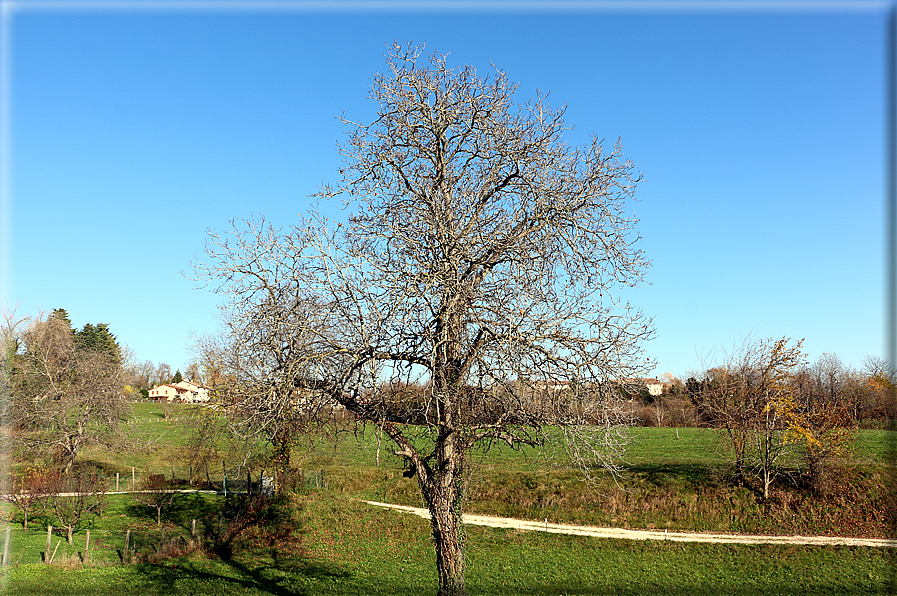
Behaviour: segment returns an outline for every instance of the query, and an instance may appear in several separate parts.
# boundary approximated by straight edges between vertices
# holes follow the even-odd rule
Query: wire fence
[[[191,494],[220,500],[206,511],[206,516],[186,520],[180,514],[176,522],[164,507],[160,514],[162,523],[157,523],[153,507],[139,498],[154,491],[143,489],[144,475],[135,468],[128,474],[109,478],[107,491],[97,493],[97,498],[104,502],[113,496],[119,500],[115,507],[100,506],[97,514],[85,519],[74,527],[70,544],[67,528],[54,525],[37,525],[37,520],[53,520],[52,507],[44,506],[29,513],[28,529],[23,528],[23,512],[7,502],[3,507],[2,518],[7,523],[0,525],[0,567],[39,563],[76,567],[86,565],[104,565],[151,561],[187,553],[220,536],[228,515],[241,500],[256,495],[271,495],[276,489],[275,477],[261,473],[254,475],[242,471],[223,468],[219,479],[198,487],[185,486],[184,480],[176,478],[156,491],[188,499]],[[299,470],[291,486],[306,491],[327,488],[326,472],[322,470]]]

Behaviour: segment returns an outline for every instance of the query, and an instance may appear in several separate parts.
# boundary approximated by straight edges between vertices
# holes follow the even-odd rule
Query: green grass
[[[467,586],[472,594],[548,594],[631,595],[651,593],[679,594],[887,594],[892,554],[888,550],[839,547],[740,546],[620,541],[476,527],[468,528]],[[186,557],[160,564],[110,565],[68,570],[36,564],[22,565],[9,571],[5,594],[163,594],[386,595],[434,593],[437,584],[427,522],[414,516],[365,506],[352,499],[321,492],[305,497],[301,515],[302,549],[288,556],[261,545],[246,550],[229,561]]]
[[[355,437],[347,433],[338,444],[321,446],[301,463],[307,474],[326,472],[326,488],[304,492],[298,519],[299,543],[269,542],[258,536],[244,539],[229,560],[197,554],[124,566],[118,556],[129,528],[145,561],[161,540],[153,512],[126,495],[110,496],[103,518],[91,521],[92,558],[83,566],[78,556],[84,545],[84,528],[80,529],[71,548],[59,534],[52,539],[62,566],[39,564],[46,542],[46,518],[38,518],[27,534],[14,524],[11,567],[4,581],[8,594],[354,594],[415,594],[435,592],[437,583],[428,523],[420,518],[360,504],[360,498],[422,506],[416,478],[404,478],[402,463],[386,438],[381,445],[381,467],[375,467],[376,435],[369,427]],[[567,523],[717,532],[827,534],[881,536],[889,532],[888,454],[897,435],[894,431],[860,431],[856,448],[856,465],[837,491],[819,498],[784,482],[776,484],[772,500],[762,501],[754,491],[729,484],[727,458],[718,432],[708,429],[635,428],[622,490],[609,480],[591,489],[575,473],[533,449],[512,449],[502,445],[469,458],[474,468],[466,511]],[[742,546],[620,541],[469,527],[467,583],[471,594],[876,594],[887,593],[893,550],[874,548]],[[109,472],[119,471],[123,489],[130,480],[130,465],[140,471],[170,473],[172,459],[179,477],[187,470],[176,458],[189,436],[191,406],[174,405],[166,422],[160,404],[138,403],[127,432],[144,440],[158,439],[157,448],[131,452],[88,451],[84,458],[102,463]],[[187,539],[191,519],[198,519],[200,532],[215,530],[221,496],[190,495],[162,514],[167,539]]]
[[[73,537],[73,545],[67,543],[65,529],[54,527],[51,539],[51,554],[56,562],[70,565],[81,562],[85,553],[87,528],[91,531],[88,555],[93,564],[105,564],[122,561],[120,552],[124,549],[126,532],[130,530],[133,536],[131,547],[132,552],[139,551],[143,542],[158,540],[160,531],[156,521],[156,510],[139,503],[129,495],[108,495],[105,500],[102,516],[90,516],[79,526]],[[198,521],[197,530],[199,534],[217,522],[217,515],[222,499],[219,495],[199,494],[184,494],[179,496],[172,505],[163,509],[163,520],[168,540],[180,537],[184,542],[189,537],[193,519]],[[25,531],[20,523],[4,525],[11,529],[10,559],[13,563],[27,565],[41,562],[46,548],[47,526],[57,524],[49,511],[35,513],[29,522],[29,529]]]

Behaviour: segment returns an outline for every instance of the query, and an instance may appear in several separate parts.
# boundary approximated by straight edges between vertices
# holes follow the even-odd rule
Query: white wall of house
[[[210,398],[207,389],[203,387],[187,381],[181,381],[180,383],[161,385],[150,390],[148,395],[151,399],[163,401],[181,401],[189,403],[199,403],[208,402]]]
[[[161,385],[154,388],[149,391],[149,396],[151,399],[163,401],[172,401],[177,396],[178,392],[177,388],[171,385]]]

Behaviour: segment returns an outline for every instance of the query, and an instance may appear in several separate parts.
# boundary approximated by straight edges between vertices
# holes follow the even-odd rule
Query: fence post
[[[130,538],[131,531],[130,529],[126,531],[125,545],[124,550],[123,563],[127,563],[129,559],[128,555]]]
[[[61,545],[62,539],[60,539],[57,543],[56,547],[54,549],[52,557],[50,559],[50,564],[55,559],[55,555],[58,550],[59,546]]]
[[[47,537],[45,557],[45,563],[49,565],[50,559],[50,553],[52,534],[52,525],[48,525],[47,533]]]
[[[86,529],[86,537],[84,554],[84,558],[86,559],[88,554],[90,543],[90,528]]]
[[[119,492],[119,477],[120,475],[117,471],[116,476],[116,492]]]
[[[132,476],[131,491],[135,490],[136,481],[135,474],[135,469],[133,465],[132,467]]]
[[[3,561],[2,563],[4,567],[9,567],[9,552],[10,548],[11,528],[7,527],[6,529],[4,546],[3,557]]]

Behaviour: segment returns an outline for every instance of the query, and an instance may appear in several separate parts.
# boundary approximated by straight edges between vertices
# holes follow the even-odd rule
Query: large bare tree
[[[431,516],[441,594],[465,594],[462,516],[467,456],[475,446],[500,441],[515,445],[540,443],[545,437],[562,438],[585,472],[614,465],[626,438],[620,427],[628,420],[612,382],[645,373],[640,345],[653,334],[650,319],[621,299],[620,289],[639,284],[649,264],[638,247],[637,220],[626,211],[640,177],[622,156],[619,142],[608,152],[597,137],[581,148],[563,143],[565,107],[551,108],[543,95],[525,103],[514,102],[515,85],[500,70],[481,78],[470,65],[450,69],[444,55],[421,56],[422,48],[394,44],[387,55],[388,71],[373,77],[371,97],[380,107],[370,125],[342,118],[351,131],[340,149],[346,161],[338,184],[322,188],[320,199],[344,198],[352,215],[337,223],[313,213],[285,232],[258,219],[235,223],[229,232],[211,232],[204,261],[194,264],[197,277],[229,297],[225,318],[234,403],[252,428],[289,432],[297,416],[319,417],[337,406],[380,427],[417,477]],[[425,387],[423,391],[396,391],[396,385]]]
[[[130,410],[124,394],[124,381],[121,362],[108,353],[78,346],[68,322],[52,315],[45,318],[40,316],[32,319],[26,331],[22,334],[21,353],[16,356],[12,374],[13,388],[12,420],[18,445],[30,451],[31,455],[50,457],[59,461],[67,474],[71,471],[77,456],[85,446],[98,443],[115,448],[121,444],[120,424]]]

